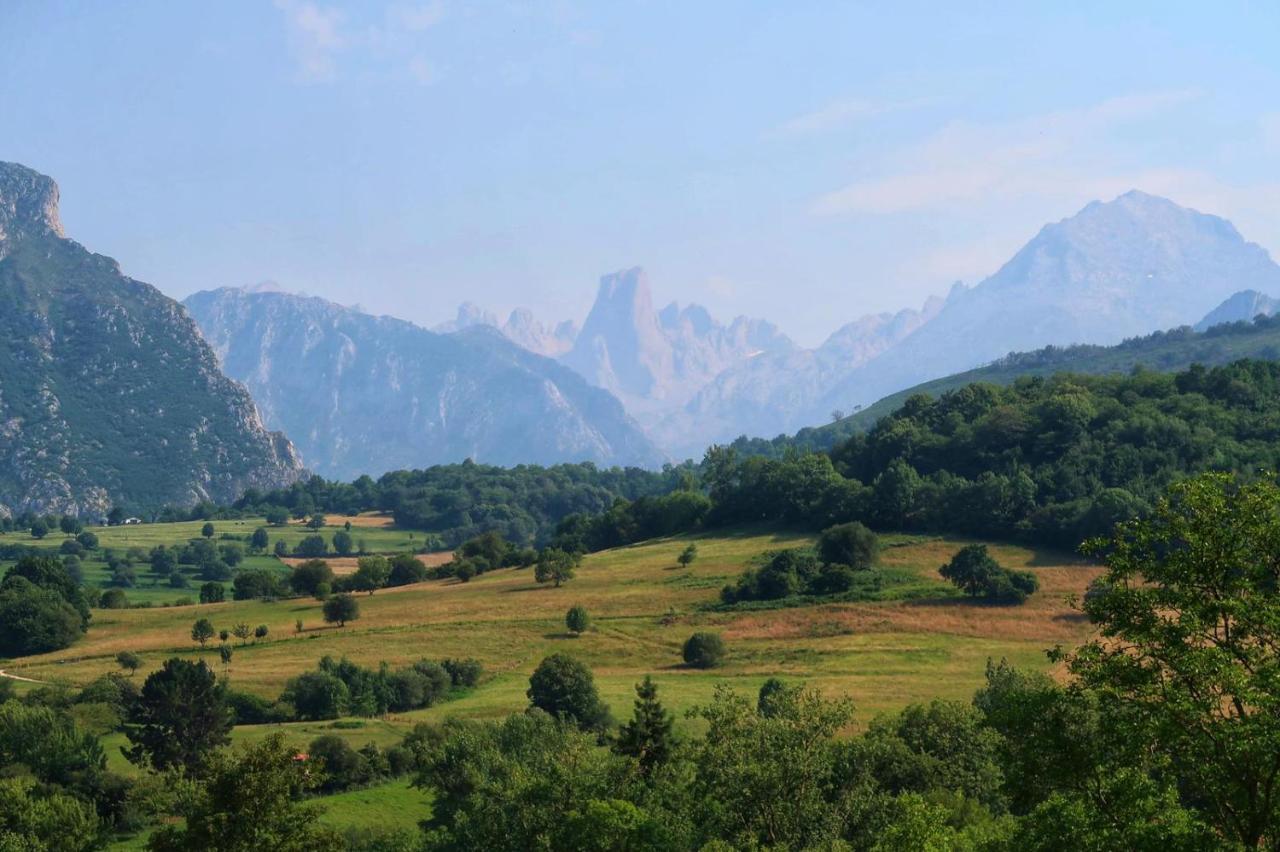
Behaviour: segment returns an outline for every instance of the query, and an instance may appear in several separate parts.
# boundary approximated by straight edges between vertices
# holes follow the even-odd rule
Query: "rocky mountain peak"
[[[61,237],[63,233],[58,211],[59,193],[57,185],[52,179],[17,163],[0,162],[0,243],[19,232],[48,233]]]

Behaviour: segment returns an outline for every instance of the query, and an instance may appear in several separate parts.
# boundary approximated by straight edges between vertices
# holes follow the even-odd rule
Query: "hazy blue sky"
[[[106,3],[0,0],[0,159],[21,161],[58,179],[68,233],[172,295],[272,278],[285,286],[426,323],[447,319],[464,298],[501,311],[525,304],[546,319],[585,315],[601,272],[636,264],[647,266],[658,300],[701,301],[719,315],[764,315],[807,343],[862,313],[914,305],[958,279],[975,281],[992,272],[1044,223],[1135,186],[1232,219],[1248,238],[1280,251],[1280,4],[1126,3],[571,2],[531,3],[126,2]]]

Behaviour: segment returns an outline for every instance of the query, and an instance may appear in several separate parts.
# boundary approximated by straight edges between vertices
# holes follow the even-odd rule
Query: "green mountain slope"
[[[1059,372],[1098,375],[1126,374],[1138,369],[1165,372],[1182,370],[1196,363],[1212,367],[1243,359],[1280,360],[1280,319],[1261,317],[1254,321],[1219,325],[1202,332],[1184,327],[1127,340],[1115,346],[1083,345],[1047,348],[1025,353],[1013,353],[991,364],[910,387],[888,396],[840,421],[770,440],[739,439],[734,445],[741,451],[772,456],[781,454],[788,446],[803,449],[829,449],[855,433],[868,431],[877,421],[901,407],[912,395],[921,394],[934,398],[972,383],[982,382],[1005,386],[1024,376],[1048,376]]]

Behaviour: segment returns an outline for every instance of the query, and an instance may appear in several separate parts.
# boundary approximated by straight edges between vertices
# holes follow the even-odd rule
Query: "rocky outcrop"
[[[116,504],[141,512],[168,504],[189,505],[201,500],[232,501],[247,488],[285,486],[303,474],[302,464],[287,438],[267,432],[246,390],[220,373],[215,357],[179,304],[149,285],[122,275],[116,262],[63,237],[57,211],[58,192],[53,180],[16,164],[0,163],[0,512],[45,511],[97,516]]]
[[[1254,290],[1245,290],[1232,295],[1195,325],[1196,331],[1203,331],[1220,324],[1238,322],[1249,322],[1259,316],[1273,316],[1280,308],[1280,300]]]

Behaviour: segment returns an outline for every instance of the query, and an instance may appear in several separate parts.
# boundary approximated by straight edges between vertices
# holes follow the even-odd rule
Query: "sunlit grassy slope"
[[[747,530],[736,534],[696,537],[699,559],[688,569],[677,568],[676,557],[689,539],[662,540],[587,556],[576,578],[560,589],[537,585],[530,570],[508,569],[485,574],[468,583],[437,581],[360,596],[361,618],[343,628],[324,625],[317,601],[237,602],[203,606],[96,611],[88,637],[67,650],[3,664],[9,672],[39,679],[82,683],[115,668],[114,655],[123,649],[138,652],[145,662],[138,679],[171,655],[202,656],[220,670],[216,648],[196,649],[188,636],[194,619],[208,616],[219,630],[239,622],[270,627],[268,640],[237,647],[227,674],[233,687],[276,698],[289,677],[314,666],[322,655],[346,656],[364,665],[403,665],[421,658],[477,657],[487,669],[483,684],[458,699],[342,732],[358,743],[372,739],[388,745],[416,721],[453,715],[493,718],[524,709],[528,675],[543,657],[558,650],[572,653],[591,665],[603,696],[620,718],[629,713],[633,685],[647,673],[655,676],[665,701],[679,712],[708,700],[719,682],[754,691],[766,677],[779,676],[854,698],[861,719],[932,697],[967,698],[981,682],[986,659],[1005,657],[1020,665],[1046,668],[1045,649],[1082,640],[1090,629],[1068,602],[1081,594],[1097,570],[1060,554],[996,544],[992,551],[1004,565],[1036,571],[1043,590],[1022,607],[992,607],[958,599],[936,572],[964,541],[910,536],[888,536],[880,564],[936,586],[936,593],[915,599],[869,603],[839,603],[727,612],[714,609],[719,589],[765,551],[806,543],[804,536]],[[722,632],[731,652],[726,666],[709,672],[682,668],[680,646],[693,631],[706,629]],[[574,604],[583,604],[593,616],[592,630],[578,638],[566,635],[562,616]],[[284,726],[302,741],[331,730],[327,723]],[[264,730],[244,728],[237,737],[261,736]]]

